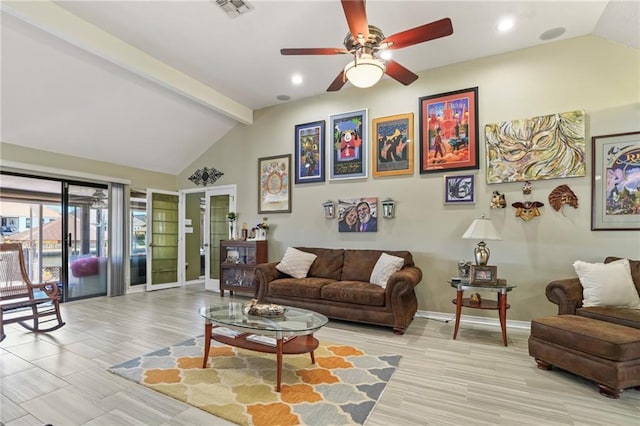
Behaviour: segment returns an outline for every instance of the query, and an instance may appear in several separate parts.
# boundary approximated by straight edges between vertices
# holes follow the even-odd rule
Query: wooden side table
[[[511,307],[507,302],[507,293],[517,286],[512,284],[500,285],[472,285],[467,282],[461,281],[450,280],[449,284],[457,290],[456,298],[451,301],[456,305],[456,312],[454,334],[453,339],[456,339],[459,327],[462,307],[477,309],[498,310],[504,346],[507,346],[506,321],[506,311]],[[479,302],[472,302],[470,298],[463,298],[464,290],[479,290],[497,292],[497,301],[483,299]]]

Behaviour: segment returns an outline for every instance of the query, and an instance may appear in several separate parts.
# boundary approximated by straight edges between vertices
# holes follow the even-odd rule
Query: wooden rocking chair
[[[0,249],[0,342],[6,337],[4,330],[4,324],[17,323],[34,332],[45,332],[57,329],[65,325],[60,314],[57,283],[33,284],[28,277],[22,247],[20,243],[1,243]],[[45,328],[40,327],[46,322],[56,322],[53,326]],[[33,320],[33,325],[28,325],[27,320]]]

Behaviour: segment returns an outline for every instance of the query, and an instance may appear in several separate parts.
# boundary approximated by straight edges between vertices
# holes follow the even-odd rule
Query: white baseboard
[[[418,317],[445,322],[455,322],[455,314],[429,311],[423,311],[419,310],[415,315]],[[498,318],[479,317],[477,316],[461,315],[460,322],[465,323],[476,324],[500,327],[500,323]],[[507,328],[530,330],[530,321],[516,321],[507,319]]]

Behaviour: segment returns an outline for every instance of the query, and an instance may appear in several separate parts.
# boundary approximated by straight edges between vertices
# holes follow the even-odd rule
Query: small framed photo
[[[459,176],[445,176],[445,198],[444,200],[445,204],[471,204],[475,203],[475,188],[474,175],[461,175]]]
[[[498,285],[497,270],[497,266],[493,266],[485,265],[481,266],[479,265],[471,265],[470,274],[470,284],[483,285]]]

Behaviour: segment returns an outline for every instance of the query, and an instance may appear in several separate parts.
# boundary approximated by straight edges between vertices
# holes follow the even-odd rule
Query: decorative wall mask
[[[204,186],[215,183],[224,173],[218,170],[213,167],[209,168],[205,167],[195,171],[188,179],[197,185],[202,185]]]
[[[498,191],[493,191],[493,193],[491,199],[490,207],[495,209],[496,208],[506,208],[506,200],[504,194],[502,194]]]
[[[512,207],[516,208],[516,217],[520,217],[523,221],[528,221],[535,217],[540,215],[539,208],[545,205],[541,202],[537,201],[524,201],[520,202],[512,203]],[[522,191],[526,198],[531,195],[532,190],[532,186],[530,182],[526,181],[522,187]]]
[[[550,204],[555,211],[560,211],[562,205],[567,204],[577,209],[578,205],[578,199],[574,192],[566,185],[560,185],[553,190],[549,195],[548,199]]]
[[[573,177],[581,177],[586,175],[585,156],[585,123],[583,110],[572,111],[485,125],[486,154],[487,158],[487,184],[495,183]]]
[[[516,217],[520,217],[523,221],[528,221],[535,217],[540,215],[539,208],[545,205],[541,202],[535,201],[526,201],[524,202],[517,202],[512,204],[513,207],[516,208]]]

